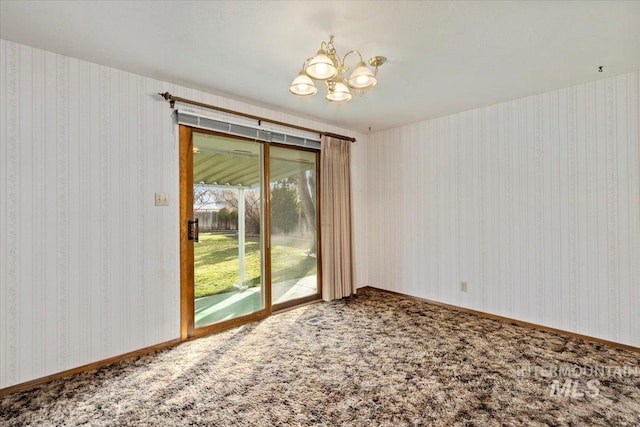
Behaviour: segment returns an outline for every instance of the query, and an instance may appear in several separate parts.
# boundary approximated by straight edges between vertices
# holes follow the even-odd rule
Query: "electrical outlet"
[[[156,194],[155,192],[155,206],[169,206],[169,197],[168,193],[161,193],[157,192]]]
[[[467,281],[461,281],[460,284],[460,291],[463,292],[467,292],[468,288],[468,286]]]

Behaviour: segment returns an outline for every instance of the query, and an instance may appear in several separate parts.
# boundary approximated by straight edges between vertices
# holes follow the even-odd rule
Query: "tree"
[[[230,214],[229,209],[225,208],[220,209],[218,212],[218,227],[216,228],[226,230],[228,229],[229,215]]]
[[[229,212],[229,220],[232,229],[238,229],[238,211],[234,209]]]
[[[317,226],[316,219],[316,205],[315,201],[317,200],[316,187],[316,181],[315,170],[313,169],[307,172],[302,172],[292,177],[296,184],[297,189],[302,208],[303,217],[309,230],[311,230],[313,235],[313,243],[310,252],[317,253],[317,234],[316,230]]]
[[[216,190],[212,188],[208,187],[194,187],[194,201],[193,199],[194,212],[210,209],[215,202],[215,194]]]
[[[260,234],[260,192],[249,189],[244,190],[245,198],[245,222],[246,232],[249,234]],[[238,206],[238,189],[228,190],[218,190],[214,192],[213,196],[216,202],[220,204],[223,204],[229,208],[231,212],[235,211],[236,219],[237,224]]]
[[[286,178],[274,183],[271,193],[271,207],[272,215],[271,220],[274,230],[286,233],[290,233],[295,227],[298,221],[297,202],[297,192],[296,184],[290,182]]]

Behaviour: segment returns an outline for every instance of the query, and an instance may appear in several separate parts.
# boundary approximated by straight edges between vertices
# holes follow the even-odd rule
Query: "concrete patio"
[[[261,309],[261,287],[253,287],[241,291],[237,290],[195,299],[195,324],[196,328],[245,315]],[[316,294],[317,290],[317,275],[314,274],[303,278],[272,284],[272,305]]]

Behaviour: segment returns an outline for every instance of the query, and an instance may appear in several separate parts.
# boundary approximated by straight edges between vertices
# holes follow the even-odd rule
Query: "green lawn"
[[[200,242],[195,244],[194,258],[195,264],[195,298],[201,297],[229,291],[238,280],[238,242],[236,236],[231,236],[208,233],[200,233]],[[299,278],[316,273],[316,258],[306,256],[306,250],[309,246],[309,242],[303,239],[280,237],[274,237],[272,249],[272,283]],[[260,250],[259,237],[246,237],[245,248],[245,285],[257,287],[260,283]]]

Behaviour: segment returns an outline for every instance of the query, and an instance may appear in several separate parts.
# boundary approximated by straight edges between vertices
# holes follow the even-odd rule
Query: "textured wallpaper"
[[[168,91],[172,94],[303,126],[352,135],[362,141],[363,137],[357,133],[212,95],[2,40],[0,44],[0,389],[180,337],[179,297],[178,162],[177,129],[171,108],[155,93]],[[154,207],[154,192],[169,192],[170,207]]]
[[[626,74],[369,135],[367,153],[367,283],[378,287],[640,347],[640,243],[639,72]],[[468,282],[468,292],[460,292],[461,280]]]

